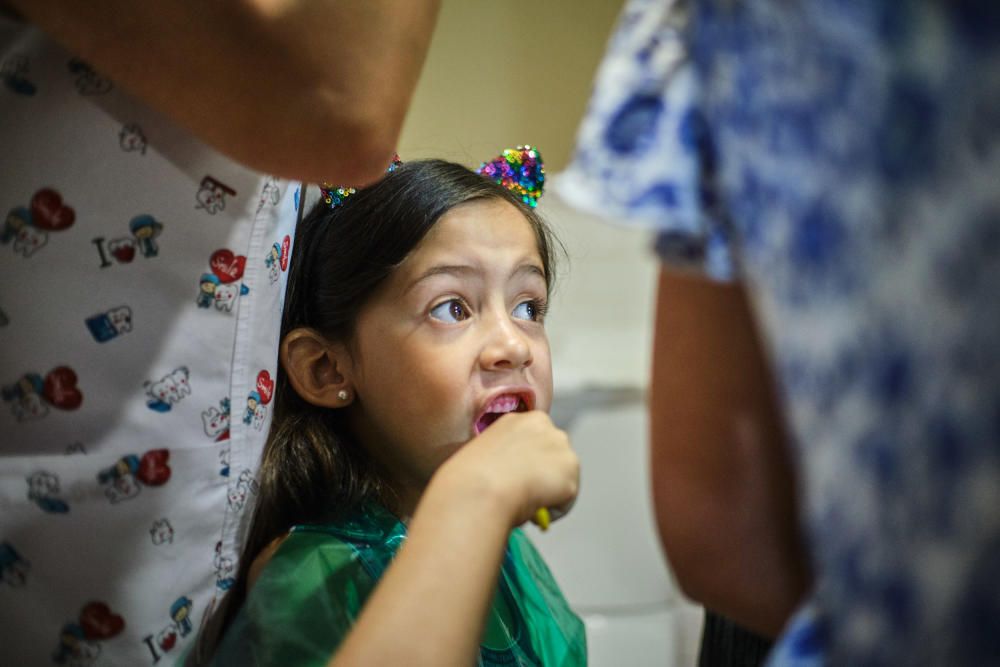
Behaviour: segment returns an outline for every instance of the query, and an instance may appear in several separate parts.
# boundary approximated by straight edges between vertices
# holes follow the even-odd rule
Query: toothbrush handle
[[[536,511],[532,520],[540,529],[542,532],[547,531],[551,519],[549,511],[546,507],[541,507]]]

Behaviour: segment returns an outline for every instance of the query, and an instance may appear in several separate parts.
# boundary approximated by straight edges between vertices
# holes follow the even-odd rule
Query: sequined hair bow
[[[481,175],[496,182],[520,197],[525,204],[534,208],[543,190],[545,178],[544,165],[540,153],[528,144],[514,149],[507,149],[490,161],[482,163],[476,172]]]
[[[483,162],[475,172],[501,185],[515,194],[527,205],[534,208],[542,193],[545,179],[544,165],[540,153],[528,144],[512,149],[506,149],[498,156],[487,162]],[[323,200],[331,208],[337,207],[348,197],[356,192],[355,188],[347,186],[335,186],[329,183],[323,183],[320,189]],[[385,172],[389,173],[395,171],[402,163],[397,154]]]

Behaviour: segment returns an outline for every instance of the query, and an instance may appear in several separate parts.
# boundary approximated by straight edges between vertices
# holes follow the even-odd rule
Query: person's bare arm
[[[558,518],[577,497],[579,466],[565,433],[555,428],[545,414],[534,412],[506,415],[448,460],[435,474],[418,505],[408,529],[408,539],[365,604],[358,619],[328,667],[402,665],[445,667],[475,665],[487,611],[496,589],[504,548],[512,527],[527,521],[538,507],[548,506]]]
[[[262,172],[313,182],[360,185],[380,177],[390,161],[427,51],[441,0],[174,0],[167,2],[136,2],[132,0],[15,0],[9,4],[31,22],[133,94],[234,159]]]
[[[703,278],[663,269],[659,279],[651,393],[651,464],[654,500],[660,537],[682,590],[691,598],[753,630],[771,636],[777,635],[809,585],[810,577],[797,522],[794,473],[778,407],[774,384],[747,297],[742,286],[713,283]]]

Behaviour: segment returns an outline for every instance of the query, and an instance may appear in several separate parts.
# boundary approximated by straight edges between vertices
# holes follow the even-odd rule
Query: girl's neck
[[[423,492],[423,488],[418,489],[398,484],[392,484],[387,486],[380,501],[384,507],[399,519],[404,525],[408,525],[415,511]]]

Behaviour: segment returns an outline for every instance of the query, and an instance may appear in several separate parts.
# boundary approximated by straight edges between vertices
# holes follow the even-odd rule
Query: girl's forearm
[[[439,475],[429,485],[410,523],[406,542],[366,603],[357,623],[329,663],[330,667],[398,664],[466,667],[475,663],[486,614],[495,592],[504,549],[510,532],[511,518],[504,502],[487,491],[456,488],[471,483],[455,476]],[[457,504],[456,498],[466,499]]]

